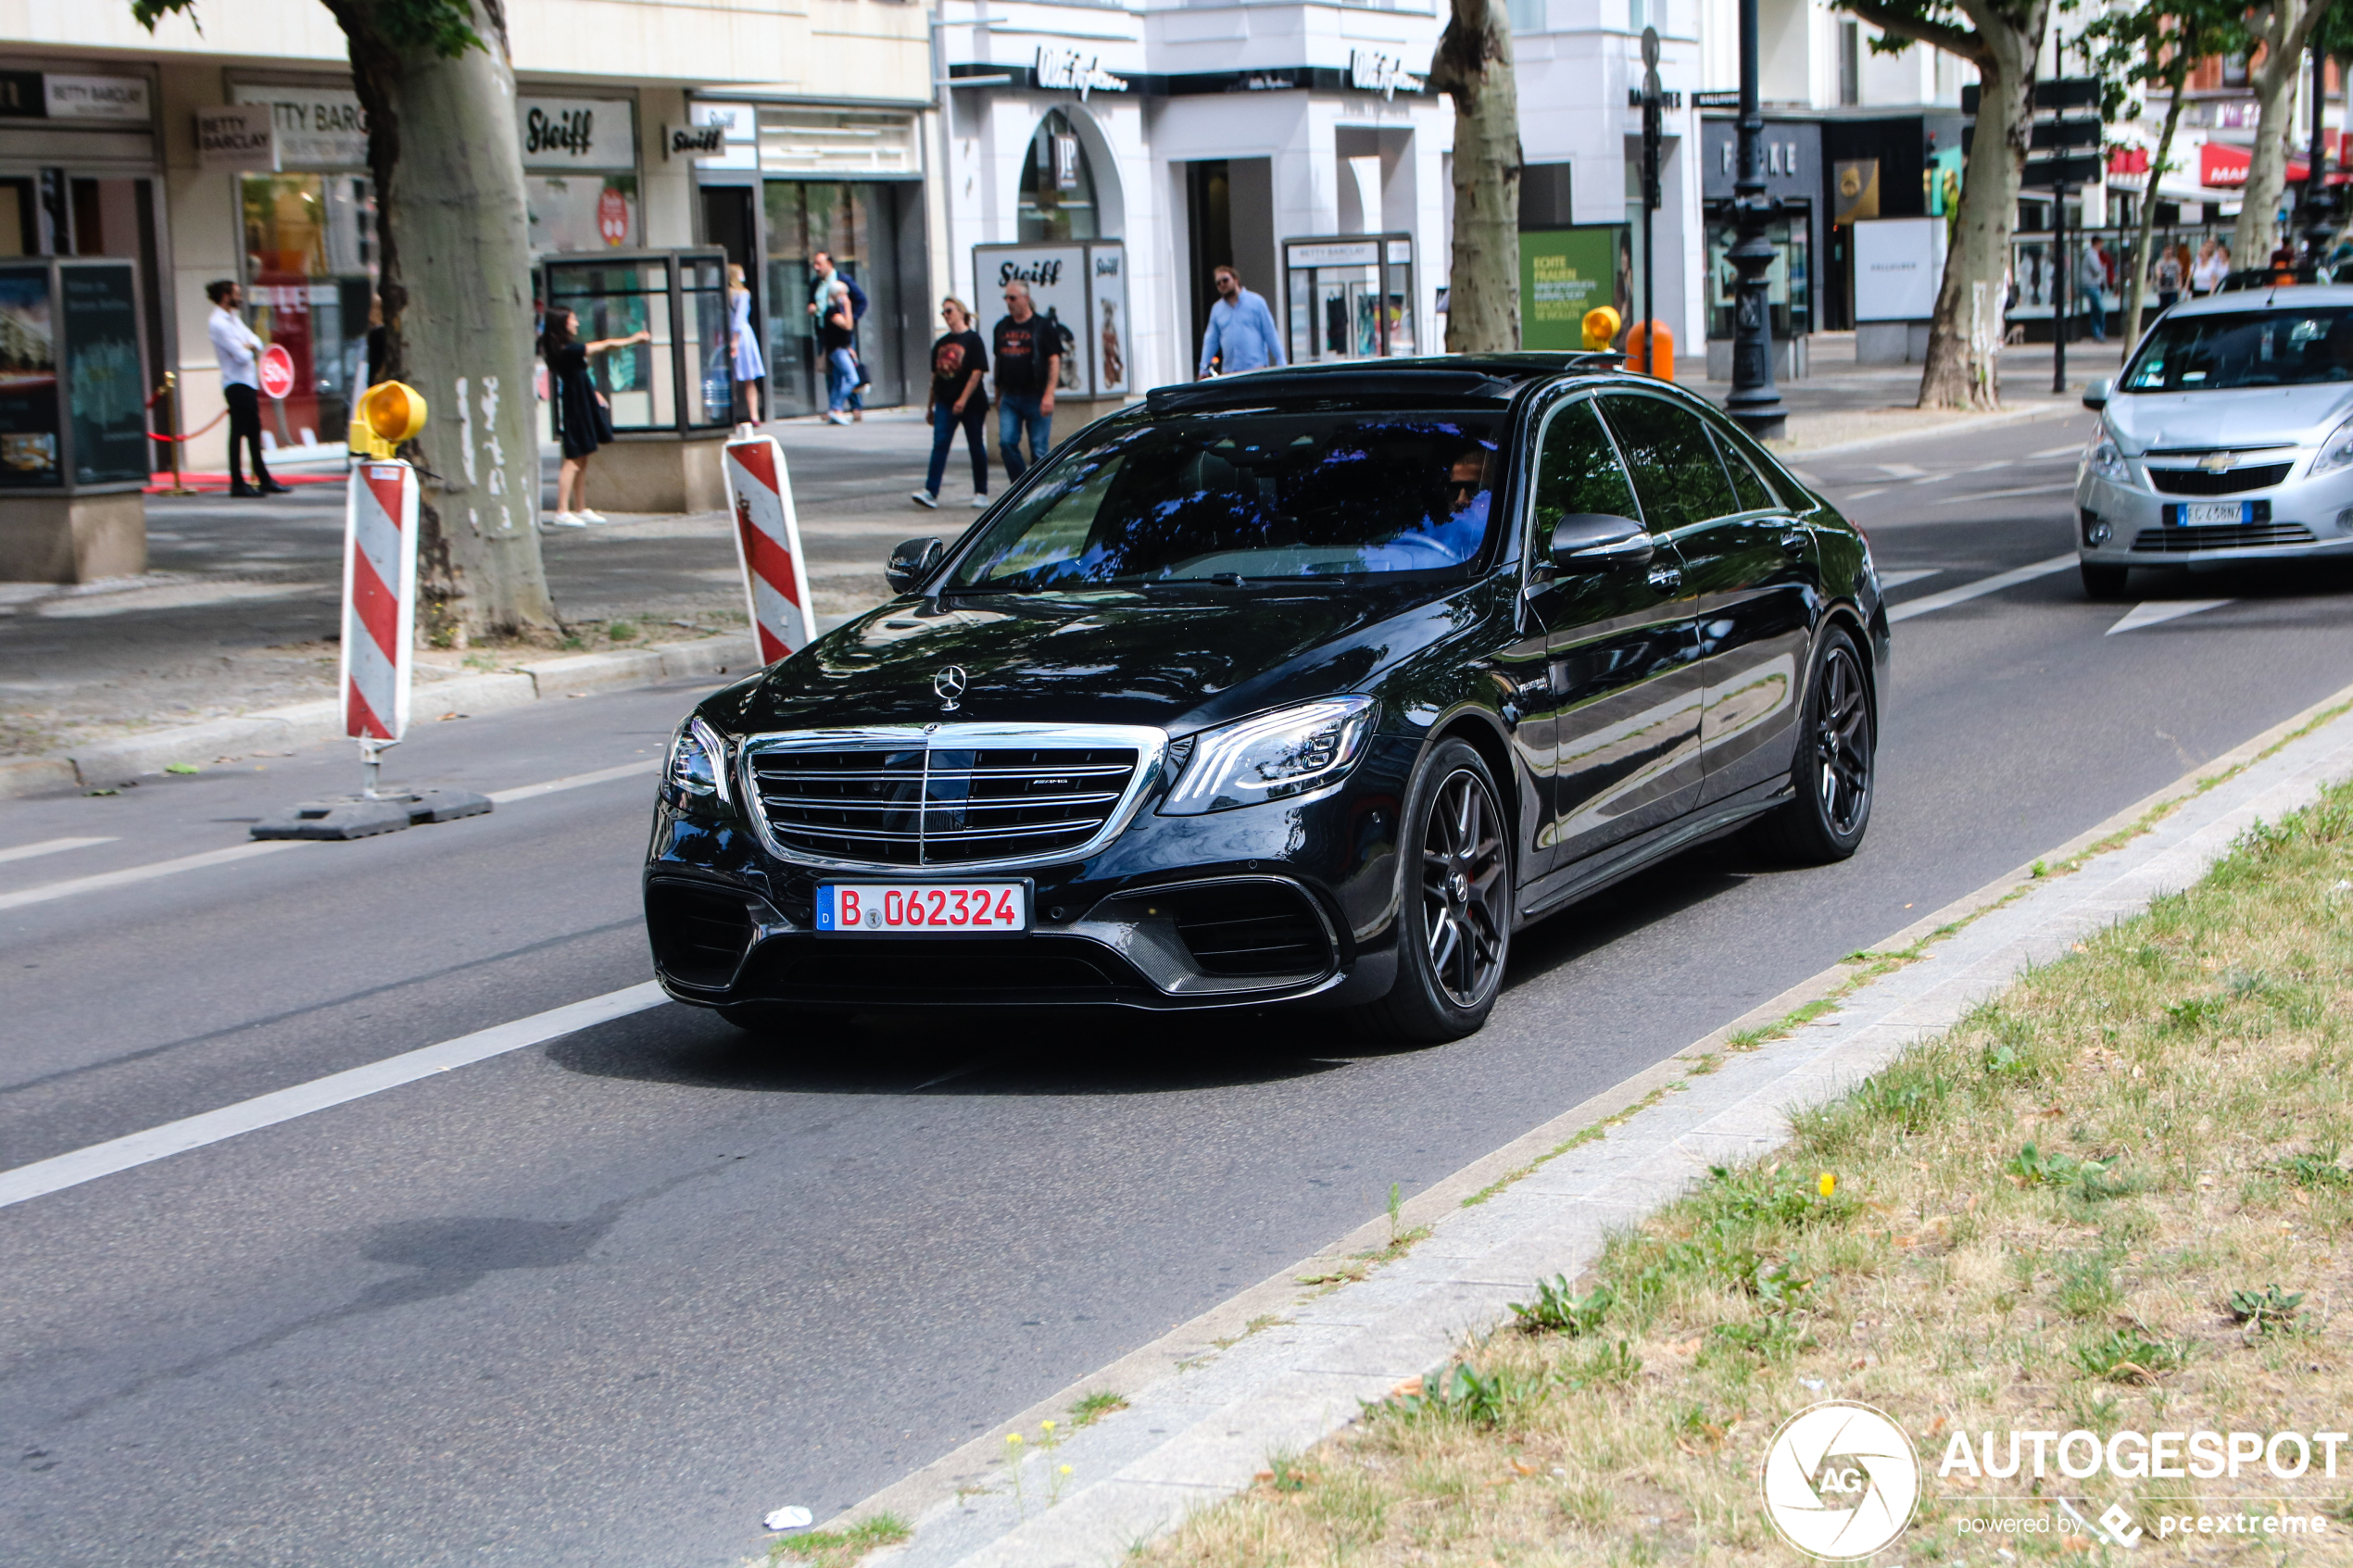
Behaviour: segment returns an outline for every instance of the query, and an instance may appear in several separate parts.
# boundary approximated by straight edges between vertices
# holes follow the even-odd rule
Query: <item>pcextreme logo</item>
[[[1881,1411],[1861,1403],[1837,1400],[1817,1403],[1793,1415],[1775,1434],[1767,1450],[1761,1480],[1767,1514],[1781,1536],[1800,1552],[1821,1561],[1868,1557],[1894,1541],[1909,1524],[1920,1493],[1921,1472],[1918,1455],[1906,1432]]]

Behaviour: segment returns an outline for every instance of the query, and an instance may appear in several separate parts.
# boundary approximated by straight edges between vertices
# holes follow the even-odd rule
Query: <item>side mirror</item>
[[[886,577],[894,593],[909,593],[936,571],[945,554],[945,545],[937,537],[909,539],[893,548],[886,567]]]
[[[1562,518],[1554,528],[1551,544],[1552,559],[1563,571],[1591,570],[1599,566],[1644,563],[1655,555],[1655,543],[1640,522],[1624,517],[1605,514],[1570,514]]]
[[[2098,378],[2088,383],[2084,388],[2081,400],[2084,408],[2096,411],[2104,408],[2113,393],[2114,383],[2112,378]]]

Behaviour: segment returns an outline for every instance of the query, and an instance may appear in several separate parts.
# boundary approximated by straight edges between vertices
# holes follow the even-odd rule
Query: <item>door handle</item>
[[[1661,593],[1669,593],[1681,585],[1682,574],[1678,567],[1668,565],[1653,568],[1647,575],[1647,581],[1654,589]]]
[[[1802,557],[1810,542],[1809,533],[1801,529],[1793,529],[1780,535],[1780,543],[1783,550],[1793,557]]]

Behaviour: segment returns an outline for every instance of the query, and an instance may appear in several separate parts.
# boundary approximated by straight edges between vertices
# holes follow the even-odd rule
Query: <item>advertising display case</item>
[[[145,370],[135,266],[126,259],[47,259],[0,263],[0,490],[70,492],[137,490],[149,481]]]
[[[1000,297],[1005,283],[1018,281],[1029,285],[1033,309],[1061,330],[1065,347],[1056,395],[1117,401],[1128,392],[1130,354],[1125,245],[1116,240],[1016,245],[982,245],[973,247],[977,330],[986,337],[1004,310]]]
[[[1409,233],[1394,233],[1286,240],[1282,248],[1289,351],[1294,364],[1408,356],[1418,353],[1415,309],[1413,242]]]
[[[548,256],[541,263],[545,307],[574,310],[582,341],[618,344],[590,357],[592,383],[607,400],[615,434],[621,438],[717,436],[730,424],[732,390],[728,358],[724,252],[716,248],[601,253]]]

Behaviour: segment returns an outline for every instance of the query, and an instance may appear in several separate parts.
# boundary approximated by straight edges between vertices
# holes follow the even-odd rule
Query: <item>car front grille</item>
[[[2147,470],[2152,486],[2161,493],[2186,495],[2221,495],[2267,488],[2279,484],[2286,478],[2293,465],[2287,461],[2237,468],[2213,473],[2201,469],[2171,469],[2152,467]]]
[[[753,743],[748,750],[747,772],[774,845],[788,856],[824,863],[880,867],[937,868],[1051,859],[1081,851],[1114,823],[1137,780],[1158,733],[1123,732],[1124,744],[1093,744],[1094,734],[942,725],[936,734]]]
[[[2179,554],[2212,550],[2313,543],[2316,537],[2306,525],[2291,522],[2260,522],[2253,524],[2168,527],[2140,530],[2131,546],[2134,553]]]

